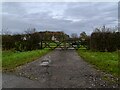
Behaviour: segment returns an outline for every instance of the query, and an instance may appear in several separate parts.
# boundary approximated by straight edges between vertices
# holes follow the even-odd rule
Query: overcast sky
[[[23,32],[28,28],[36,28],[38,32],[39,31],[63,31],[68,34],[70,35],[72,33],[78,33],[78,36],[81,32],[85,31],[88,35],[89,34],[93,31],[94,28],[104,25],[111,27],[117,26],[118,22],[118,3],[116,2],[90,2],[92,3],[86,2],[65,2],[61,2],[41,3],[32,3],[34,2],[28,3],[24,3],[26,2],[20,3],[16,2],[16,3],[11,2],[9,3],[3,3],[2,6],[0,5],[2,8],[2,13],[0,13],[1,16],[2,14],[2,26],[3,30],[7,30],[6,29],[14,33],[19,32],[19,33]]]

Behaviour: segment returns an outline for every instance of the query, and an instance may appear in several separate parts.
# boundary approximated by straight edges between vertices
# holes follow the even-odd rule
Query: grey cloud
[[[118,10],[117,6],[114,6],[118,4],[116,3],[96,3],[88,4],[88,2],[86,6],[86,3],[83,3],[83,5],[79,4],[79,6],[77,3],[77,5],[73,3],[70,8],[67,9],[65,13],[66,16],[75,17],[83,19],[83,22],[80,22],[82,26],[83,23],[83,26],[84,26],[85,23],[86,27],[90,28],[96,26],[104,25],[108,25],[112,23],[113,26],[118,24],[116,22],[118,18],[117,17]],[[85,18],[85,22],[84,20]],[[81,27],[83,28],[85,27],[83,27]]]
[[[5,2],[3,3],[2,4],[2,12],[5,13],[13,14],[17,15],[21,15],[26,13],[26,11],[24,7],[23,8],[22,3],[14,2],[8,2],[10,3]]]
[[[80,32],[84,31],[88,33],[89,34],[92,32],[93,28],[102,25],[108,25],[115,26],[117,21],[117,8],[116,3],[37,3],[39,4],[33,3],[3,3],[3,28],[7,28],[6,27],[13,32],[22,32],[26,29],[32,27],[34,27],[38,29],[39,31],[44,30],[52,30],[56,31],[58,30],[66,32],[68,34],[74,33],[74,32],[79,34]],[[79,20],[76,22],[74,22],[74,19]],[[55,18],[55,16],[59,16],[58,17]],[[57,18],[59,17],[60,15],[60,18]]]

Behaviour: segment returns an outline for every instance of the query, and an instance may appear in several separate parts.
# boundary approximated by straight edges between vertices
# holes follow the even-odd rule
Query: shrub
[[[91,49],[91,50],[100,51],[104,51],[102,52],[107,51],[112,52],[113,51],[117,51],[115,50],[120,49],[120,33],[118,32],[93,32],[91,35],[91,47],[90,45]]]

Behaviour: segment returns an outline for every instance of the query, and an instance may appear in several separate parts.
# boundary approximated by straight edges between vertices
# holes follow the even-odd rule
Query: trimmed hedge
[[[33,50],[41,48],[40,47],[39,43],[41,39],[40,38],[39,33],[32,33],[34,34],[29,34],[15,35],[2,35],[2,49],[5,50],[9,50],[14,48],[15,50],[20,51],[26,51]],[[26,38],[26,40],[23,39]]]
[[[106,51],[110,52],[115,51],[120,49],[120,32],[93,32],[91,35],[91,40],[90,44],[91,50],[98,51],[104,51],[102,52]]]
[[[58,39],[56,40],[62,41],[63,39],[63,37],[69,38],[69,36],[63,32],[54,32],[47,31],[43,32],[37,32],[24,34],[12,35],[2,35],[2,48],[3,50],[7,50],[14,49],[18,51],[29,51],[38,49],[42,49],[43,48],[42,46],[42,42],[45,41],[50,41],[53,35]]]

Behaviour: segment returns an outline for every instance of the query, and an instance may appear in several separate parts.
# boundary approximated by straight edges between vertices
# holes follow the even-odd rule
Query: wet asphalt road
[[[55,50],[37,60],[34,61],[25,65],[18,67],[15,72],[11,73],[3,73],[3,88],[96,88],[113,87],[117,87],[117,84],[113,84],[109,83],[106,81],[102,80],[102,78],[104,75],[103,73],[98,70],[94,69],[92,65],[88,64],[88,63],[81,59],[75,51],[76,50]],[[49,59],[51,61],[47,67],[41,66],[41,61],[45,59]]]

